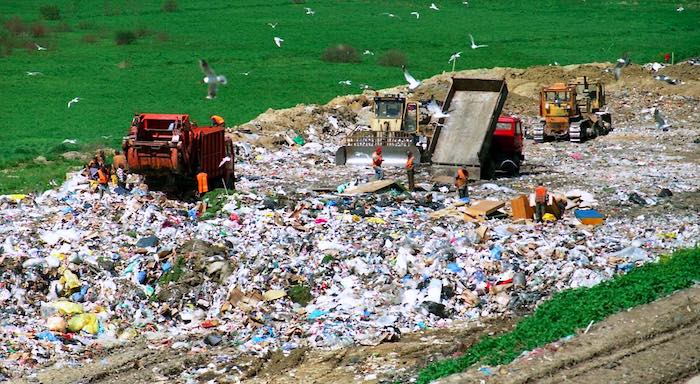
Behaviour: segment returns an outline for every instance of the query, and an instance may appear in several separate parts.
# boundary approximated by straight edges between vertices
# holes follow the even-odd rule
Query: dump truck
[[[534,128],[534,141],[540,143],[546,140],[569,140],[573,142],[583,142],[601,135],[607,135],[612,129],[611,114],[602,110],[605,105],[605,93],[603,83],[599,81],[588,81],[587,77],[579,77],[566,83],[557,83],[542,89],[540,93],[540,101],[539,112],[542,124]]]
[[[373,117],[368,131],[356,131],[347,136],[345,140],[345,145],[340,147],[335,153],[335,161],[337,165],[368,165],[371,161],[371,155],[379,145],[383,151],[384,164],[388,166],[399,166],[404,165],[407,151],[413,152],[416,162],[420,162],[425,156],[424,151],[428,145],[419,146],[421,138],[425,136],[425,128],[419,126],[420,106],[418,102],[408,100],[405,96],[401,95],[374,96],[372,107]]]
[[[431,155],[431,164],[434,169],[446,174],[453,175],[459,167],[466,169],[472,179],[492,179],[498,169],[518,173],[522,159],[522,128],[520,120],[502,118],[503,134],[495,133],[501,112],[507,97],[508,91],[505,79],[479,79],[454,77],[442,108],[448,117],[442,118],[432,137],[429,151]],[[511,126],[506,130],[507,125]]]
[[[128,136],[124,137],[122,145],[131,172],[139,173],[152,178],[163,178],[172,182],[183,177],[187,180],[194,181],[194,176],[199,170],[207,172],[210,184],[219,177],[225,182],[227,187],[231,185],[234,174],[234,147],[231,139],[226,137],[224,127],[197,126],[187,114],[138,113],[133,116]]]

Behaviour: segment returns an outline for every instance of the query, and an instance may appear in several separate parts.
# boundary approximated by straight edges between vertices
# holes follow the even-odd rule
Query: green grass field
[[[700,2],[686,3],[684,12],[677,12],[675,1],[492,1],[438,1],[441,11],[429,10],[427,1],[307,1],[300,5],[290,0],[219,1],[180,1],[178,12],[162,12],[162,1],[108,0],[100,1],[61,0],[0,2],[0,11],[5,27],[14,15],[26,23],[41,21],[39,7],[52,3],[60,8],[61,20],[41,22],[50,29],[46,36],[34,38],[31,33],[12,35],[1,25],[0,42],[14,41],[32,47],[35,42],[48,48],[45,52],[17,47],[0,58],[0,111],[4,120],[0,135],[0,194],[39,188],[49,179],[62,174],[70,163],[55,160],[62,151],[108,145],[117,148],[134,112],[190,113],[194,120],[204,124],[214,112],[225,117],[229,125],[245,122],[269,108],[284,108],[300,103],[323,103],[336,96],[360,92],[359,83],[381,88],[405,83],[399,68],[379,66],[378,57],[389,49],[398,49],[406,53],[410,72],[420,79],[452,69],[447,60],[454,51],[464,51],[456,69],[502,66],[521,67],[553,63],[567,64],[597,61],[613,61],[627,50],[636,63],[660,60],[660,53],[674,51],[678,60],[700,54]],[[326,63],[319,58],[327,45],[348,43],[362,52],[369,48],[375,55],[361,55],[362,62],[353,64]],[[196,60],[205,57],[216,71],[227,76],[230,81],[215,100],[205,100],[206,89]],[[115,45],[114,35],[119,30],[137,31],[143,36],[131,45]],[[49,171],[25,165],[40,154],[55,162]],[[469,50],[468,32],[488,48]],[[83,99],[69,110],[66,102],[77,96]],[[285,39],[281,49],[273,45],[275,35]],[[66,138],[79,140],[76,146],[60,144]],[[305,15],[304,6],[313,8],[316,15]],[[25,71],[40,71],[44,75],[28,76]],[[343,80],[352,80],[352,87],[337,83]],[[421,12],[419,20],[409,14],[413,11]],[[389,18],[384,12],[396,14],[397,18]],[[279,23],[274,30],[266,23]]]

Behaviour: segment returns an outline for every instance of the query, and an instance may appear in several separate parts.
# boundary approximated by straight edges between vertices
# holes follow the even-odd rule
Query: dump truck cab
[[[512,174],[519,174],[521,164],[524,159],[523,151],[524,133],[521,120],[517,117],[511,116],[499,116],[493,135],[491,149],[492,157],[497,170]]]

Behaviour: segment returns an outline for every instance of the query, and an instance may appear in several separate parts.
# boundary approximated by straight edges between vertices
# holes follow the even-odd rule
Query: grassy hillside
[[[340,94],[358,93],[360,82],[379,88],[405,83],[399,68],[378,65],[379,57],[390,48],[404,51],[412,75],[423,78],[452,69],[447,59],[454,51],[464,51],[456,69],[501,66],[527,66],[557,62],[561,64],[615,60],[624,51],[630,51],[634,62],[660,61],[660,53],[673,51],[678,59],[698,54],[700,3],[685,4],[685,11],[677,13],[674,1],[495,1],[437,1],[440,11],[429,10],[430,1],[304,1],[300,0],[202,1],[180,1],[176,12],[163,12],[163,1],[108,0],[98,1],[65,0],[0,2],[3,25],[0,29],[0,112],[4,118],[0,136],[0,186],[0,193],[41,187],[50,175],[39,168],[29,172],[20,165],[42,154],[51,160],[67,150],[93,145],[118,146],[134,112],[185,112],[203,124],[213,112],[226,117],[228,125],[247,121],[268,108],[290,107],[298,103],[322,103]],[[215,100],[205,100],[206,88],[196,61],[205,57],[216,71],[228,76],[229,83]],[[319,58],[327,46],[346,42],[359,50],[361,62],[350,64],[326,63]],[[140,36],[132,45],[116,45],[115,34],[119,31],[131,31]],[[59,7],[60,20],[42,20],[39,8],[48,4]],[[468,32],[488,48],[469,50]],[[56,161],[51,172],[59,176],[68,164]],[[275,35],[285,39],[281,49],[273,45]],[[67,102],[78,95],[81,101],[68,110]],[[65,139],[79,139],[76,146],[60,144]],[[316,14],[306,16],[304,7],[311,7]],[[28,76],[25,71],[39,71],[44,75]],[[337,83],[343,80],[352,80],[352,87]],[[48,50],[34,50],[35,41]],[[361,55],[366,48],[376,55]],[[18,21],[29,26],[24,33]],[[274,30],[266,23],[279,23]],[[418,10],[420,19],[409,14]]]

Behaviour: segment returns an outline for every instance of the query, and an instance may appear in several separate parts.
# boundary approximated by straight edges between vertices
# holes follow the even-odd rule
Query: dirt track
[[[488,383],[684,383],[700,372],[700,288],[694,287],[677,293],[667,298],[615,315],[600,323],[592,326],[587,334],[581,334],[567,342],[551,344],[533,352],[510,365],[490,369],[491,375],[475,369],[443,379],[439,383],[444,384],[478,382],[484,380]]]

